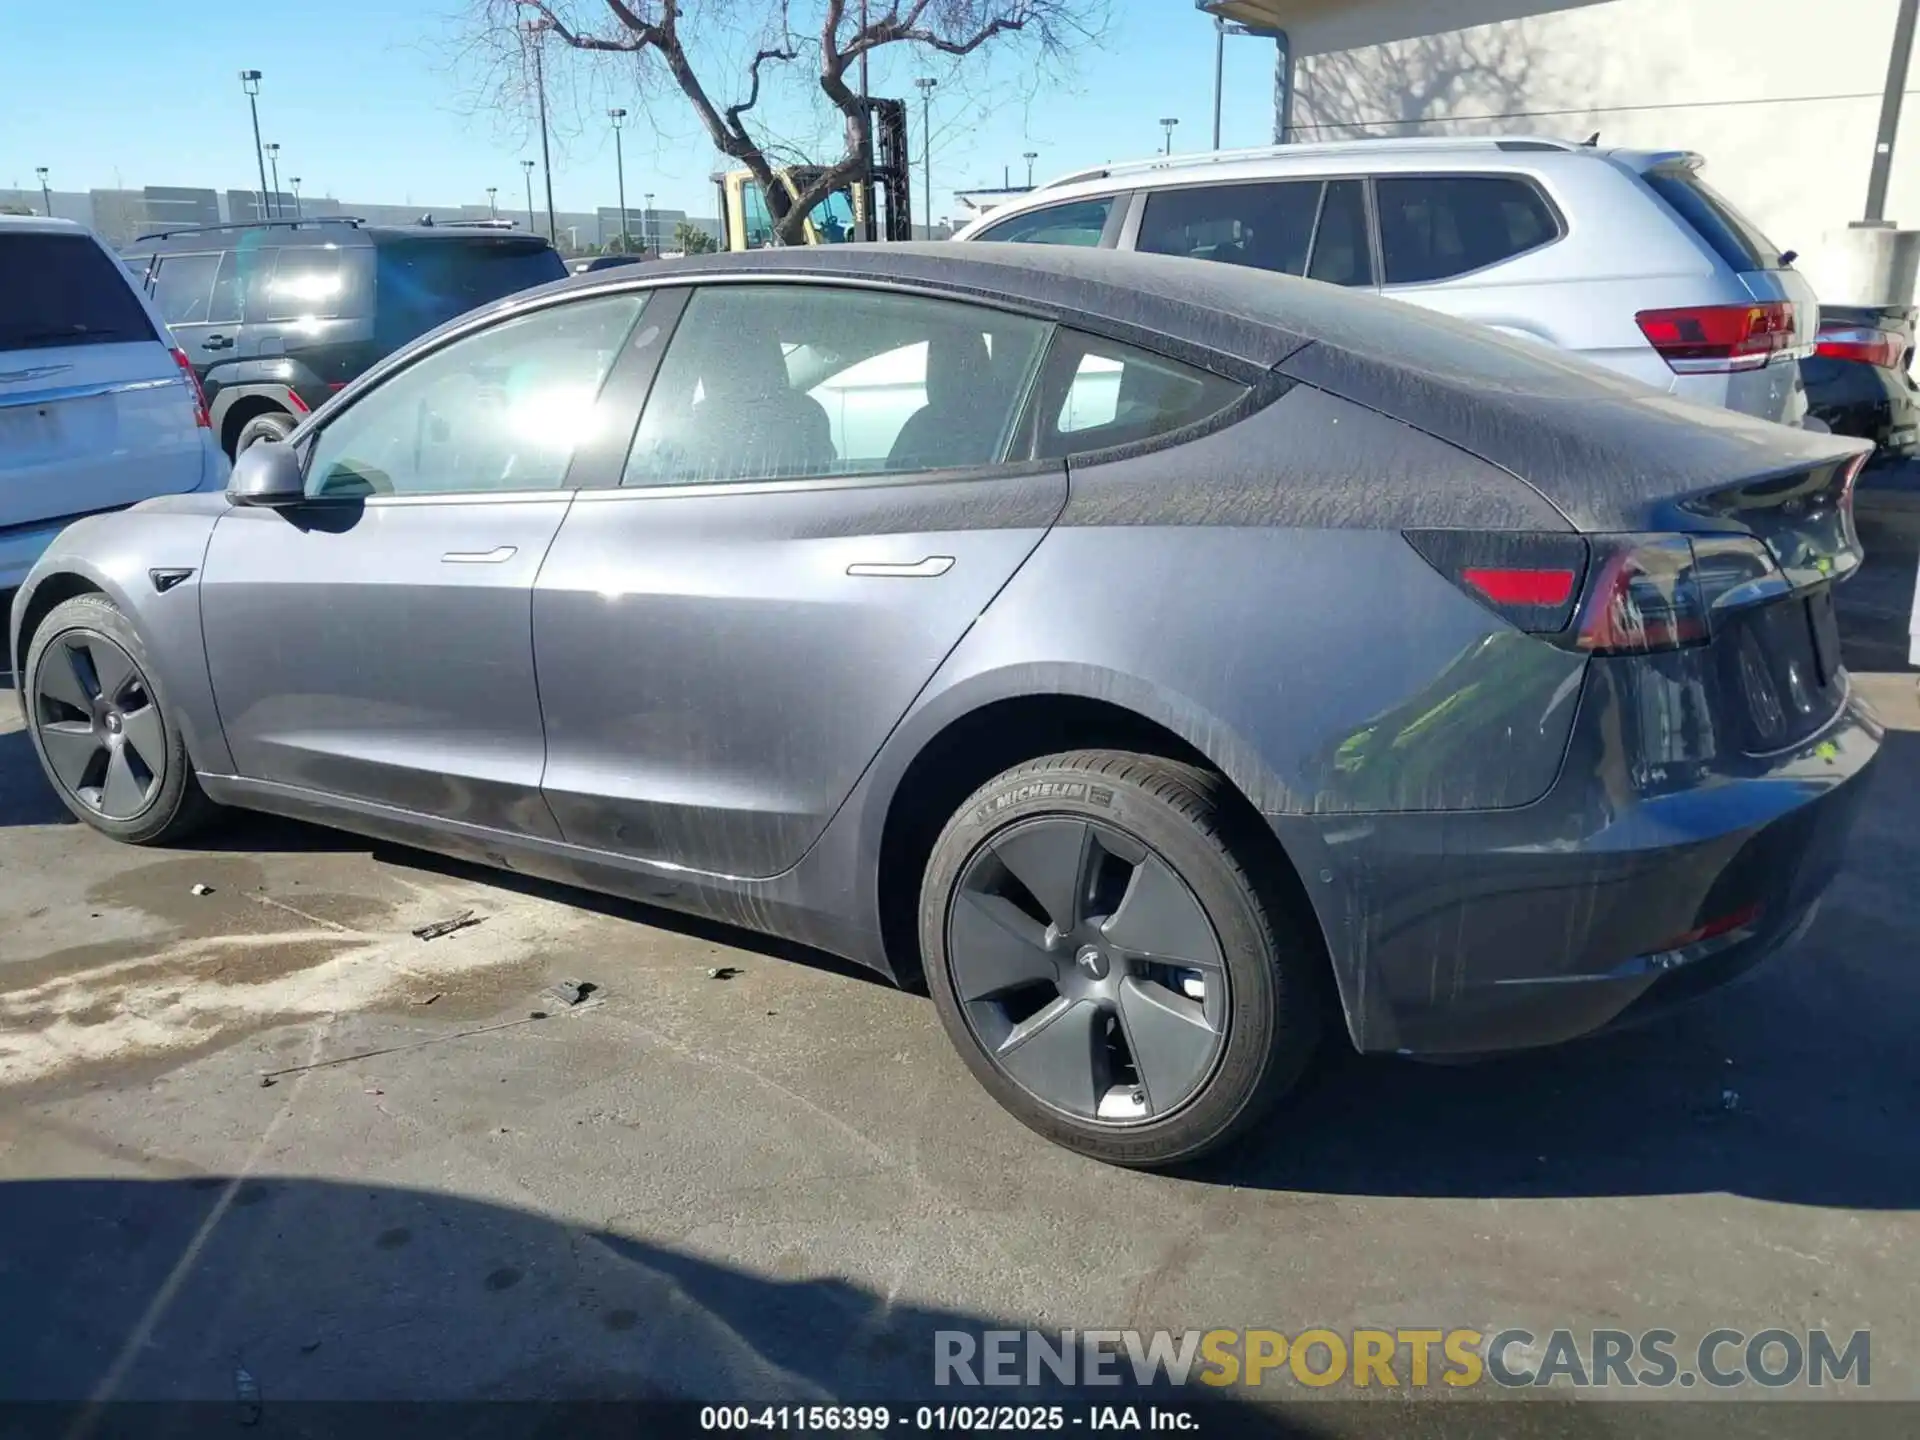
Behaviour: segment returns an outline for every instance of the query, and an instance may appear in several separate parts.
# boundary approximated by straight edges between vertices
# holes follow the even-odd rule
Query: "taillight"
[[[1796,323],[1795,305],[1785,301],[1732,305],[1689,307],[1643,311],[1635,319],[1649,342],[1676,373],[1706,373],[1762,368],[1777,352],[1793,349]]]
[[[1692,548],[1684,537],[1605,537],[1595,574],[1576,621],[1574,641],[1576,648],[1596,654],[1640,653],[1677,648],[1709,639],[1708,603],[1695,571]]]
[[[212,428],[206,397],[199,378],[188,357],[183,350],[176,348],[171,351],[174,360],[181,370],[192,394],[196,425],[200,428]]]
[[[1822,325],[1818,334],[1816,352],[1819,356],[1868,364],[1890,369],[1901,369],[1906,347],[1897,335],[1870,327],[1831,323]]]
[[[1587,543],[1578,536],[1534,533],[1424,530],[1405,532],[1405,537],[1430,565],[1517,628],[1532,633],[1554,633],[1566,628],[1588,564]]]

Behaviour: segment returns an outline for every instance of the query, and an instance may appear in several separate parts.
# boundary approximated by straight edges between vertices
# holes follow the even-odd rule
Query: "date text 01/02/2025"
[[[714,1433],[763,1431],[881,1433],[890,1430],[984,1433],[1087,1431],[1198,1432],[1199,1420],[1191,1409],[1153,1405],[1101,1405],[1071,1408],[1060,1405],[977,1405],[957,1404],[895,1409],[881,1405],[705,1406],[700,1411],[700,1431]]]

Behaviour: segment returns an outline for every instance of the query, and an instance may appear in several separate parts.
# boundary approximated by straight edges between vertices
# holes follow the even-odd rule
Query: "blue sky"
[[[539,158],[537,134],[525,114],[486,100],[485,70],[463,47],[457,0],[410,3],[195,0],[183,8],[136,0],[60,4],[0,0],[0,186],[31,188],[36,165],[48,165],[55,189],[165,184],[247,188],[257,185],[246,102],[236,75],[242,67],[262,70],[262,139],[281,143],[281,177],[299,175],[304,193],[373,202],[432,205],[485,202],[487,185],[499,187],[501,206],[525,204],[519,158]],[[1210,23],[1183,0],[1113,0],[1104,45],[1079,52],[1067,75],[1032,84],[1032,70],[1003,58],[945,78],[933,100],[935,215],[956,214],[955,187],[1000,183],[1003,164],[1023,178],[1022,151],[1037,150],[1036,177],[1158,150],[1160,115],[1179,116],[1175,148],[1206,148],[1211,138],[1213,39]],[[714,154],[677,92],[659,88],[648,98],[620,73],[590,73],[551,51],[554,69],[555,199],[563,210],[615,204],[614,153],[602,116],[611,103],[633,111],[625,141],[628,201],[709,213]],[[1223,142],[1228,146],[1266,143],[1271,120],[1271,45],[1233,38],[1228,43]],[[767,112],[777,131],[807,144],[817,124],[794,95],[773,96]],[[922,64],[904,56],[874,70],[872,91],[908,95]],[[919,105],[913,104],[916,213],[921,207]]]

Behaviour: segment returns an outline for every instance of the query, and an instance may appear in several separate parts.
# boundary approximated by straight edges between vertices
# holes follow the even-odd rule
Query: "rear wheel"
[[[205,822],[214,808],[199,786],[183,742],[153,685],[143,645],[126,617],[103,595],[82,595],[57,605],[40,624],[30,643],[24,677],[32,741],[47,776],[64,803],[79,819],[112,838],[135,844],[170,843],[186,837]]]
[[[246,421],[236,437],[234,452],[236,457],[250,446],[263,440],[282,441],[292,432],[296,423],[292,416],[279,411],[271,411],[253,417]]]
[[[1111,1163],[1152,1168],[1192,1159],[1243,1134],[1298,1080],[1312,1058],[1320,1032],[1319,951],[1256,878],[1259,862],[1217,775],[1178,762],[1119,752],[1086,751],[1047,757],[1009,770],[975,793],[948,823],[932,851],[922,891],[921,938],[930,990],[946,1030],[975,1076],[1015,1117],[1059,1144]]]

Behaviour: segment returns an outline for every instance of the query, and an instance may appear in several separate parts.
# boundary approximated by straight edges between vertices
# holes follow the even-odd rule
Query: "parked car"
[[[192,370],[113,253],[89,231],[69,220],[0,215],[0,606],[60,529],[78,517],[124,507],[149,497],[224,486],[227,462],[210,439],[208,414]]]
[[[231,456],[261,438],[283,438],[305,416],[381,357],[469,308],[565,275],[565,265],[546,238],[485,225],[372,226],[350,218],[323,218],[173,229],[141,237],[126,253],[144,275],[144,284],[202,380],[219,443]]]
[[[1872,464],[1901,462],[1920,452],[1920,396],[1911,373],[1917,309],[1910,307],[1857,307],[1823,306],[1816,354],[1802,363],[1811,414],[1826,423],[1833,433],[1869,439],[1877,446]]]
[[[1362,1050],[1447,1055],[1557,1042],[1712,987],[1802,931],[1833,874],[1881,734],[1841,667],[1830,590],[1860,564],[1849,493],[1865,444],[1689,408],[1540,346],[1331,286],[1110,251],[932,244],[771,249],[582,275],[473,313],[381,363],[279,442],[243,452],[226,495],[178,497],[71,527],[29,577],[10,634],[34,746],[67,808],[97,831],[133,843],[172,843],[222,804],[278,811],[767,930],[927,985],[972,1072],[1014,1115],[1057,1142],[1124,1165],[1171,1164],[1248,1130],[1302,1073],[1329,1018]]]
[[[1444,137],[1305,144],[1105,166],[1063,177],[1011,201],[964,228],[955,238],[1128,249],[1214,260],[1371,290],[1570,352],[1694,401],[1797,426],[1807,411],[1797,360],[1813,351],[1817,298],[1786,255],[1701,177],[1702,158],[1689,152],[1606,149],[1540,137]]]

